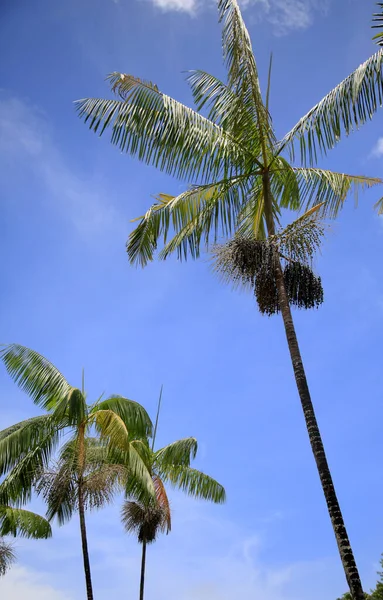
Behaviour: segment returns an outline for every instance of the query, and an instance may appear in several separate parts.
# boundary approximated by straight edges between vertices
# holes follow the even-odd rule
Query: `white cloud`
[[[371,152],[371,157],[375,158],[379,158],[383,156],[383,137],[380,137],[377,141]]]
[[[121,220],[115,209],[102,198],[107,194],[102,194],[94,181],[89,181],[70,169],[63,157],[49,127],[49,122],[42,112],[17,98],[0,96],[0,155],[2,159],[2,166],[6,165],[16,169],[16,176],[23,178],[28,177],[30,170],[42,183],[46,190],[46,195],[49,199],[49,204],[61,212],[63,216],[69,219],[81,235],[93,235],[121,225]]]
[[[46,583],[46,575],[42,573],[38,573],[16,565],[5,577],[0,578],[0,597],[9,600],[74,600],[74,598],[69,596]]]
[[[307,29],[313,22],[316,12],[326,13],[329,5],[329,0],[240,0],[240,3],[243,8],[248,10],[249,15],[257,20],[266,20],[271,24],[276,35],[284,35],[293,31]],[[193,15],[196,13],[197,9],[208,6],[212,6],[217,3],[212,0],[149,0],[156,6],[165,11],[174,11],[183,12]]]

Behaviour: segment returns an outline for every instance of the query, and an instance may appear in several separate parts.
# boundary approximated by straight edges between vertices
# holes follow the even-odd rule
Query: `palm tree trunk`
[[[87,596],[87,600],[93,600],[93,595],[88,545],[85,518],[85,511],[83,491],[83,477],[85,462],[85,425],[81,424],[79,427],[78,436],[78,494],[79,514],[83,559]]]
[[[85,514],[82,487],[80,483],[78,492],[79,510],[80,524],[83,558],[84,569],[86,585],[87,596],[87,600],[93,600],[93,594],[91,576],[90,564],[88,548],[87,535],[86,531]]]
[[[351,592],[353,600],[365,600],[362,585],[335,490],[314,410],[296,334],[284,281],[282,267],[278,256],[276,263],[276,280],[279,302],[296,382],[312,450],[316,463],[329,514],[331,520],[347,582]],[[275,234],[274,222],[272,214],[272,198],[268,173],[264,173],[263,184],[265,211],[268,232],[269,236]]]
[[[145,577],[146,557],[146,547],[147,545],[145,539],[142,544],[142,555],[141,568],[140,589],[139,600],[144,600],[144,589]]]

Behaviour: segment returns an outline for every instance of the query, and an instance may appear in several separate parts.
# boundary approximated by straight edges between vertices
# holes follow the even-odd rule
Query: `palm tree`
[[[174,252],[182,259],[199,257],[202,248],[209,248],[222,236],[229,238],[234,234],[245,239],[274,242],[282,210],[309,210],[315,206],[321,216],[336,217],[350,191],[357,191],[382,183],[381,179],[350,175],[314,168],[319,155],[334,147],[343,136],[372,118],[383,99],[383,53],[381,49],[343,81],[307,113],[281,141],[276,136],[269,111],[270,69],[266,94],[262,96],[257,67],[249,36],[236,0],[218,0],[218,8],[223,30],[223,52],[228,74],[226,84],[206,72],[193,70],[188,78],[197,107],[195,111],[160,92],[156,85],[129,75],[114,73],[109,76],[112,89],[119,97],[110,100],[84,99],[77,103],[79,115],[100,136],[110,127],[112,132],[111,141],[123,151],[182,180],[199,182],[176,197],[161,193],[130,236],[127,249],[131,263],[146,265],[153,257],[161,239],[164,245],[159,257],[164,259]],[[281,311],[297,386],[316,463],[347,581],[354,600],[364,600],[363,589],[339,505],[316,419],[290,309],[291,299],[287,289],[280,254],[271,243],[271,286],[275,286],[277,294],[273,312]],[[297,142],[300,148],[303,167],[296,167],[293,163]],[[378,210],[383,213],[383,200],[377,203]],[[199,114],[204,109],[206,117]]]
[[[0,432],[0,475],[8,474],[0,486],[0,503],[16,502],[23,503],[30,499],[34,485],[44,471],[48,469],[49,461],[64,432],[71,432],[75,449],[77,485],[76,489],[80,524],[87,595],[88,600],[93,600],[93,596],[85,520],[86,490],[85,486],[87,473],[86,469],[87,433],[94,428],[99,433],[101,441],[110,449],[116,449],[122,454],[132,473],[148,493],[154,494],[153,484],[141,455],[130,441],[135,437],[151,435],[152,426],[149,416],[143,407],[137,403],[120,396],[112,396],[105,400],[99,399],[93,404],[87,405],[84,387],[84,375],[82,379],[82,390],[72,387],[54,365],[37,352],[16,344],[12,344],[2,349],[1,356],[8,372],[17,384],[32,397],[34,403],[46,410],[46,414],[23,421]],[[63,511],[67,510],[64,504]]]
[[[153,543],[156,539],[159,532],[163,532],[169,530],[167,515],[165,511],[156,503],[150,501],[146,503],[133,501],[126,501],[123,506],[122,511],[122,521],[126,531],[137,535],[138,542],[142,545],[142,552],[139,599],[144,600],[144,594],[145,574],[146,564],[146,550],[147,544]]]
[[[191,467],[191,461],[195,458],[198,446],[195,438],[185,438],[172,443],[154,452],[154,434],[152,447],[147,446],[147,452],[146,457],[148,469],[151,474],[155,491],[155,497],[148,495],[141,482],[132,477],[127,481],[126,492],[127,496],[135,499],[125,501],[122,510],[122,521],[127,532],[137,533],[138,540],[142,545],[142,556],[139,600],[143,600],[144,596],[145,569],[146,565],[146,546],[156,540],[158,533],[163,532],[169,533],[171,529],[171,509],[165,485],[167,483],[193,497],[207,500],[217,503],[225,503],[226,496],[224,488],[215,480],[202,472]],[[156,429],[158,422],[158,414],[157,412]]]
[[[16,559],[12,545],[4,540],[2,536],[10,535],[33,539],[46,539],[52,536],[52,532],[49,522],[41,516],[29,511],[14,507],[8,506],[0,506],[0,576],[5,575],[8,570]]]

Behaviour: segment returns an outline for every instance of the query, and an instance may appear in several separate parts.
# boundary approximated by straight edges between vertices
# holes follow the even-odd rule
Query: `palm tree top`
[[[332,172],[314,167],[320,153],[324,154],[344,137],[373,117],[383,100],[383,50],[379,50],[312,108],[281,140],[277,139],[268,109],[269,85],[262,95],[257,66],[249,35],[236,0],[218,0],[218,9],[222,32],[223,55],[227,73],[226,83],[203,71],[191,71],[187,79],[197,108],[193,110],[161,92],[155,84],[130,75],[114,72],[108,78],[116,98],[108,100],[90,98],[77,101],[78,112],[91,129],[101,135],[110,128],[112,143],[138,159],[192,185],[189,189],[177,196],[161,193],[139,222],[129,239],[127,249],[131,262],[143,265],[152,260],[160,239],[164,244],[160,259],[176,251],[178,258],[198,257],[202,248],[208,248],[219,239],[238,233],[262,239],[266,237],[262,179],[267,175],[270,179],[274,216],[277,221],[284,209],[303,212],[321,203],[321,214],[334,218],[341,208],[347,195],[382,183],[382,179]],[[296,167],[293,163],[296,145],[300,148],[302,167]],[[383,200],[376,203],[379,212],[383,212]]]

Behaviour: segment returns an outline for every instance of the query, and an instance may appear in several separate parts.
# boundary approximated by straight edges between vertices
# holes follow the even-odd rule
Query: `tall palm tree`
[[[296,211],[307,210],[319,205],[321,216],[335,217],[352,189],[355,193],[383,182],[379,179],[333,172],[314,167],[319,155],[332,148],[346,135],[372,118],[383,100],[382,49],[372,56],[318,103],[280,141],[276,136],[269,111],[270,70],[266,94],[262,95],[256,62],[248,33],[236,0],[218,0],[219,19],[222,24],[223,53],[228,75],[226,84],[206,72],[193,70],[188,78],[197,107],[194,111],[159,91],[155,84],[126,74],[114,73],[108,78],[118,98],[108,100],[89,98],[77,102],[78,113],[100,136],[111,127],[111,141],[123,151],[182,180],[196,182],[191,188],[175,197],[161,193],[130,236],[127,249],[131,262],[145,265],[152,260],[160,240],[165,244],[159,256],[164,259],[174,252],[182,259],[199,257],[201,249],[210,247],[220,237],[231,237],[235,234],[254,240],[273,240],[281,213],[285,209]],[[312,448],[347,581],[354,600],[363,600],[363,589],[335,491],[313,407],[290,308],[290,303],[279,253],[273,251],[272,269],[277,295],[277,307],[282,315],[294,373]],[[300,151],[303,166],[297,168],[293,163],[297,143]],[[383,213],[383,200],[377,203],[378,210]]]
[[[48,521],[39,515],[26,510],[10,506],[0,506],[0,576],[4,576],[16,559],[12,544],[4,540],[3,536],[11,535],[15,537],[18,536],[31,539],[46,539],[52,536],[51,526]]]
[[[224,488],[214,479],[202,472],[191,467],[191,461],[195,458],[198,446],[196,438],[185,438],[172,443],[154,452],[154,437],[151,449],[147,446],[146,458],[148,469],[152,478],[156,496],[148,496],[147,491],[142,486],[141,482],[132,477],[127,481],[126,492],[127,496],[134,499],[125,501],[122,510],[122,521],[127,532],[133,532],[137,534],[138,540],[142,545],[142,555],[139,600],[143,600],[146,562],[146,546],[156,540],[158,533],[171,531],[171,510],[165,484],[169,484],[193,497],[207,500],[217,503],[225,503],[226,496]],[[159,421],[157,416],[156,426]]]
[[[99,433],[101,439],[109,449],[116,449],[123,454],[132,473],[148,493],[154,494],[153,484],[144,461],[130,440],[135,437],[151,435],[152,426],[149,416],[143,407],[137,403],[119,396],[112,396],[105,400],[99,399],[93,404],[87,405],[83,377],[81,390],[71,386],[54,365],[41,355],[30,349],[16,344],[12,344],[3,348],[0,354],[8,372],[17,384],[32,397],[34,403],[46,410],[46,414],[23,421],[0,432],[0,475],[8,474],[0,485],[0,503],[16,502],[23,503],[30,499],[34,485],[43,471],[47,469],[53,452],[57,447],[63,433],[71,432],[76,448],[77,497],[83,552],[83,557],[87,596],[88,600],[93,600],[93,596],[85,520],[86,444],[87,433],[94,429]]]
[[[90,564],[85,517],[86,510],[98,509],[112,501],[116,492],[120,491],[125,484],[130,473],[129,456],[124,452],[126,464],[113,464],[110,460],[110,449],[97,438],[84,437],[83,445],[77,433],[60,449],[58,460],[38,477],[36,486],[38,494],[43,496],[47,504],[47,518],[50,520],[57,517],[60,526],[69,521],[75,512],[79,512],[81,540],[87,586],[88,599],[92,597],[92,590]]]

